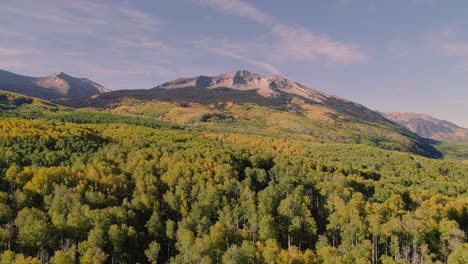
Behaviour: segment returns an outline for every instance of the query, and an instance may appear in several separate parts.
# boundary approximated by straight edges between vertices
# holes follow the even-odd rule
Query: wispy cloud
[[[466,72],[464,71],[468,72],[468,59],[458,64],[457,68],[461,71]]]
[[[194,0],[198,3],[223,12],[233,15],[241,16],[242,17],[247,18],[258,23],[266,25],[271,25],[274,23],[274,19],[269,15],[258,9],[246,2],[238,0]]]
[[[148,48],[155,47],[164,49],[168,49],[169,48],[166,44],[161,41],[146,41],[140,44],[142,45],[140,46],[145,47],[150,47]]]
[[[281,59],[286,60],[294,60],[301,61],[316,60],[324,57],[329,63],[336,64],[358,64],[367,62],[368,58],[366,54],[360,50],[360,49],[357,45],[349,44],[333,40],[328,37],[316,34],[303,27],[286,25],[282,24],[277,24],[272,28],[272,32],[278,37],[278,42],[273,45],[275,54]]]
[[[136,28],[147,28],[152,30],[157,29],[162,25],[162,21],[143,11],[127,5],[118,3],[105,3],[88,0],[72,1],[45,0],[40,2],[32,1],[17,0],[14,1],[2,3],[2,14],[9,15],[13,15],[30,20],[35,20],[39,22],[43,25],[60,23],[62,25],[67,26],[74,25],[74,28],[84,28],[88,25],[112,26],[116,22],[121,26],[130,26]],[[90,31],[96,30],[96,28],[86,28]],[[112,20],[116,18],[120,18],[118,21]],[[61,30],[59,27],[55,30]],[[84,24],[77,24],[78,22]]]
[[[428,5],[429,6],[434,7],[444,2],[445,1],[435,0],[411,0],[411,2],[418,4]]]
[[[29,42],[18,42],[25,46],[52,46],[47,41],[68,42],[67,47],[76,49],[94,44],[111,46],[115,49],[127,41],[144,43],[158,41],[153,38],[163,25],[161,20],[143,11],[121,3],[106,3],[87,0],[71,1],[46,0],[42,1],[30,1],[19,0],[3,2],[0,12],[0,30],[16,38],[29,36]],[[23,32],[15,35],[9,28],[14,28],[18,32]],[[0,40],[0,45],[5,45],[8,39]],[[151,48],[159,48],[164,45],[158,45]]]
[[[265,61],[255,59],[250,56],[246,53],[247,50],[242,48],[246,46],[242,44],[233,43],[229,41],[205,38],[205,39],[194,41],[192,43],[194,47],[198,48],[203,49],[211,53],[244,62],[251,65],[259,67],[270,73],[275,74],[280,74],[280,70],[273,65]]]
[[[252,5],[242,0],[193,0],[198,3],[204,5],[222,12],[246,18],[259,24],[267,27],[272,38],[272,44],[265,48],[269,48],[270,52],[264,52],[264,57],[257,60],[265,64],[274,64],[266,62],[272,60],[277,62],[292,61],[311,61],[324,60],[330,64],[360,64],[368,61],[368,55],[357,45],[334,40],[329,37],[317,34],[304,27],[285,24],[278,21],[273,17]],[[218,47],[212,47],[212,50],[218,50]],[[231,55],[229,53],[224,55]]]
[[[456,66],[459,70],[468,72],[468,42],[464,43],[445,43],[442,47],[443,51],[446,55],[451,56],[458,59],[459,61],[458,65]]]
[[[0,47],[0,57],[13,57],[22,55],[33,54],[37,54],[41,52],[35,49],[29,49],[11,48],[4,48]]]
[[[90,78],[112,89],[121,89],[148,88],[161,82],[166,81],[184,74],[203,73],[203,67],[191,67],[180,62],[186,53],[182,44],[172,46],[167,37],[162,38],[160,32],[167,25],[160,18],[124,1],[114,1],[110,2],[86,0],[74,1],[63,1],[55,0],[33,1],[16,0],[3,3],[0,9],[0,32],[8,32],[8,37],[0,38],[0,68],[27,75],[41,76],[57,71],[64,71],[70,74]]]
[[[443,43],[442,47],[441,47],[443,50],[447,55],[458,56],[468,56],[468,42],[464,43]]]
[[[458,29],[454,27],[446,27],[438,32],[430,34],[428,38],[430,43],[434,49],[434,50],[438,52],[440,56],[453,59],[457,63],[456,68],[460,70],[464,71],[468,70],[468,41],[459,39],[460,34]]]
[[[38,65],[32,64],[26,61],[15,60],[14,58],[10,60],[0,60],[0,69],[4,69],[18,73],[31,72],[41,72],[43,69]]]
[[[398,38],[396,38],[388,42],[387,46],[385,48],[385,52],[390,56],[396,58],[404,58],[414,54],[415,52],[414,48],[410,45]]]
[[[165,42],[159,34],[165,23],[159,18],[126,2],[116,1],[108,2],[87,0],[73,1],[48,0],[38,1],[16,0],[3,2],[0,11],[0,31],[5,38],[0,38],[0,54],[1,68],[17,71],[27,74],[47,74],[53,71],[71,69],[80,74],[90,72],[104,77],[113,75],[138,74],[127,69],[122,68],[124,64],[132,69],[146,70],[140,74],[145,74],[150,70],[155,74],[162,75],[167,69],[163,66],[157,66],[158,62],[147,62],[154,54],[173,53],[175,48]],[[140,67],[135,67],[138,63],[145,64]]]

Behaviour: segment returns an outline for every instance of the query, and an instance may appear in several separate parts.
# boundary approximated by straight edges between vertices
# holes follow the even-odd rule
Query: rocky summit
[[[86,78],[77,78],[61,72],[56,73],[49,76],[41,77],[32,77],[20,75],[11,72],[0,70],[0,90],[4,90],[23,94],[44,99],[72,98],[83,97],[88,97],[94,95],[112,91],[106,88],[101,85]]]

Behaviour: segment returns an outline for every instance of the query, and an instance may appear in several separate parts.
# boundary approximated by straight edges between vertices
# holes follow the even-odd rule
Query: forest
[[[0,263],[383,263],[468,263],[468,165],[453,161],[430,159],[418,155],[380,149],[375,147],[355,144],[309,142],[272,136],[229,133],[116,123],[102,124],[81,124],[56,120],[31,120],[10,117],[0,119],[0,250]]]
[[[75,109],[12,93],[1,93],[0,101],[0,263],[336,263],[451,263],[468,263],[468,164],[461,162],[459,156],[448,155],[446,159],[431,159],[406,151],[400,145],[404,137],[391,130],[384,144],[372,144],[386,130],[348,123],[344,128],[332,130],[330,124],[255,105],[232,104],[225,106],[230,112],[214,111],[209,107],[157,102],[142,105],[127,103],[108,110]],[[443,143],[441,148],[451,153],[462,153],[464,149]],[[369,135],[346,131],[376,131]],[[317,116],[318,112],[312,109],[306,114]]]

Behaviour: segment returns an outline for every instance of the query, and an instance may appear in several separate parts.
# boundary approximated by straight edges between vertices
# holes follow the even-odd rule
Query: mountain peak
[[[200,76],[193,78],[181,78],[158,86],[155,88],[170,89],[196,87],[211,89],[218,88],[228,88],[236,90],[255,90],[260,95],[264,97],[278,97],[283,92],[285,93],[298,95],[317,102],[322,102],[330,96],[289,80],[281,76],[277,75],[267,77],[245,70],[241,69],[211,77],[205,76]]]
[[[389,113],[384,113],[384,116],[388,119],[406,128],[422,137],[429,138],[437,140],[441,140],[464,141],[468,140],[468,129],[463,128],[445,120],[441,120],[425,114],[405,112],[391,112]]]
[[[228,78],[243,77],[247,78],[252,77],[264,77],[259,74],[255,73],[243,69],[239,69],[241,70],[238,70],[222,74],[221,74],[217,76],[222,76]]]
[[[235,77],[242,78],[255,78],[264,77],[259,74],[250,72],[251,71],[243,70],[237,70],[235,73]]]
[[[66,78],[69,77],[67,78],[73,77],[63,72],[57,72],[50,76],[50,77],[65,78]]]
[[[111,91],[102,86],[85,78],[77,78],[60,71],[48,76],[42,77],[31,77],[19,75],[6,71],[0,70],[0,90],[5,90],[45,99],[54,99],[68,97],[87,97],[93,95]]]
[[[220,80],[224,80],[226,81],[231,79],[233,84],[246,84],[250,81],[257,79],[265,78],[266,77],[260,75],[260,74],[250,72],[246,70],[239,70],[231,72],[230,72],[218,75],[219,76],[212,77],[215,79],[219,81]]]

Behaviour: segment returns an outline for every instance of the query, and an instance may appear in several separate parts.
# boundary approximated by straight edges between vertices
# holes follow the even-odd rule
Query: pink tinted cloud
[[[281,24],[277,24],[272,28],[272,32],[278,37],[278,41],[274,45],[274,52],[279,59],[287,60],[308,61],[324,58],[329,62],[333,64],[360,64],[368,61],[368,56],[357,46],[333,40],[328,37],[316,34],[303,27],[283,25]]]
[[[468,43],[444,43],[442,47],[444,51],[447,55],[462,56],[468,55]]]
[[[254,21],[260,24],[268,25],[272,24],[274,20],[272,17],[248,3],[240,0],[195,0],[200,4],[208,6],[211,8],[233,15],[244,17]]]
[[[0,57],[13,57],[25,55],[29,55],[40,54],[41,52],[40,50],[32,48],[4,48],[0,47]]]
[[[276,21],[273,17],[245,1],[239,0],[193,0],[199,3],[222,12],[246,18],[262,25],[267,26],[273,38],[272,49],[269,55],[277,60],[314,61],[322,59],[331,64],[338,64],[342,65],[353,64],[359,64],[367,62],[368,58],[367,54],[356,45],[337,41],[325,36],[319,35],[303,27],[297,26],[293,26]]]
[[[193,41],[192,43],[194,47],[208,51],[209,53],[233,59],[255,66],[259,67],[272,74],[280,74],[280,70],[278,69],[272,64],[263,59],[258,59],[253,56],[249,55],[249,51],[256,44],[234,43],[225,40],[207,39],[203,39],[201,40]]]

